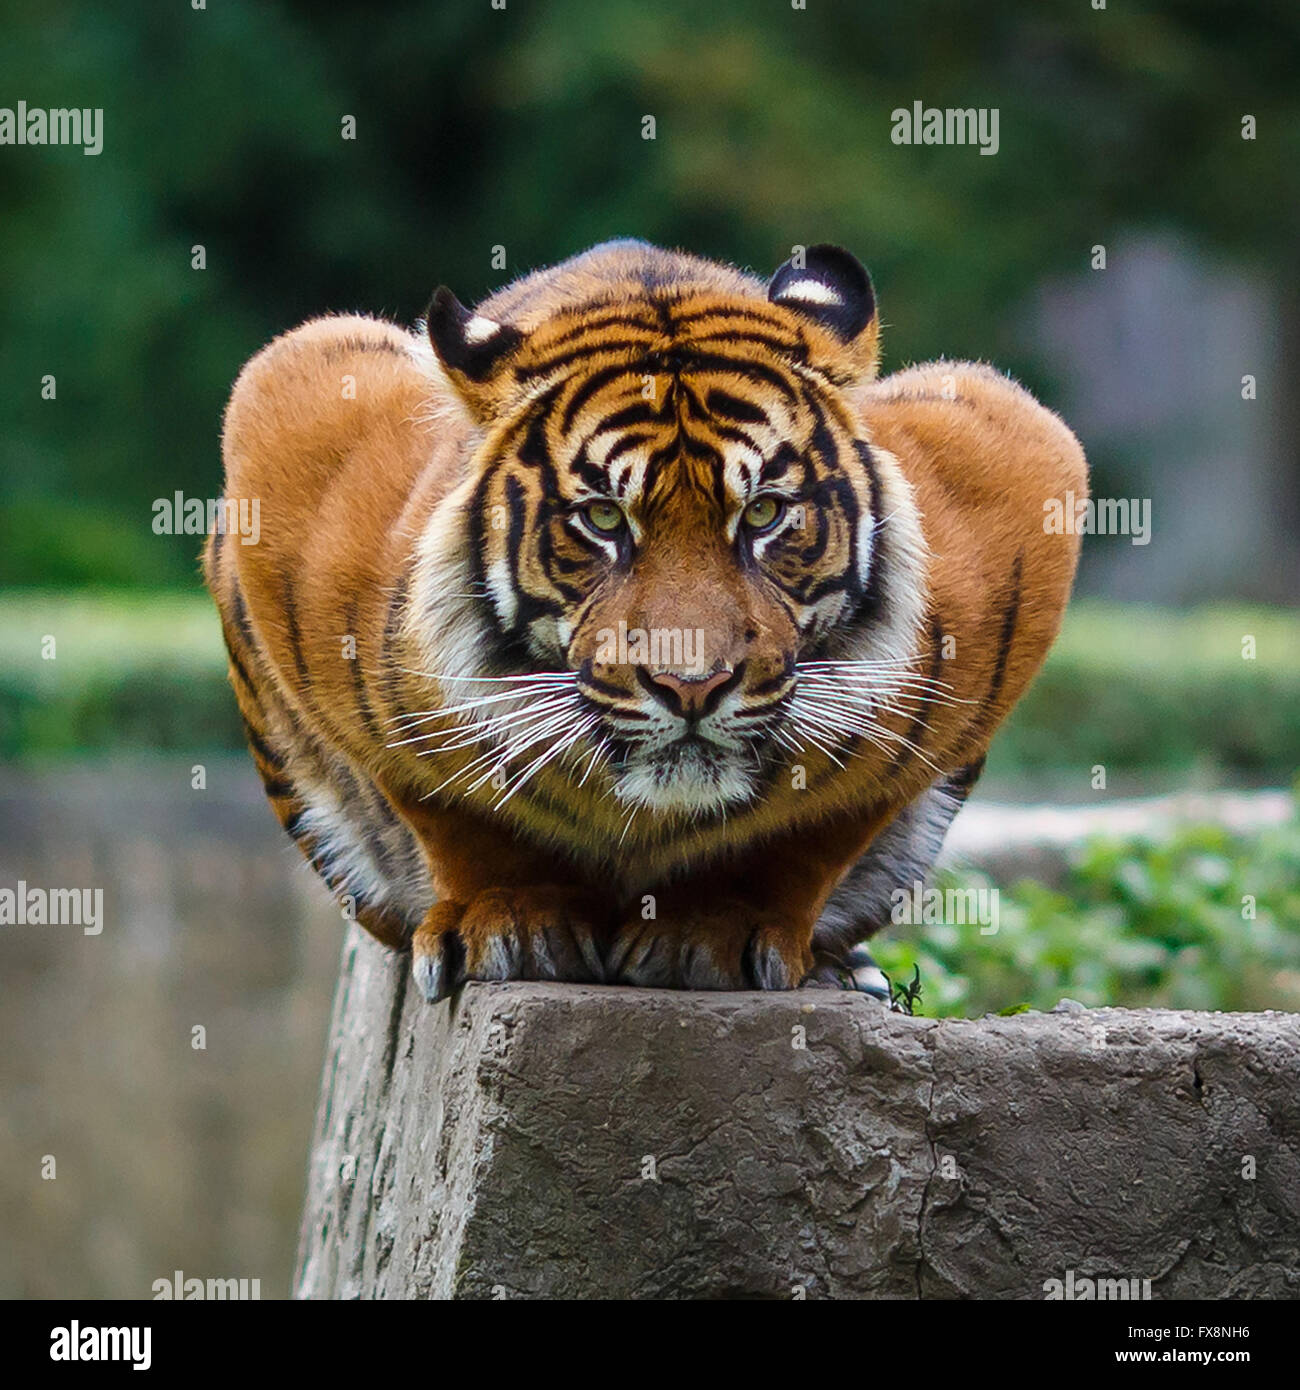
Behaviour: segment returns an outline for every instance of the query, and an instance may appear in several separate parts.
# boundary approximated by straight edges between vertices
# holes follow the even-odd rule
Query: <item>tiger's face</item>
[[[757,796],[781,752],[796,746],[789,732],[803,666],[820,655],[857,650],[877,636],[887,591],[882,534],[890,492],[844,391],[875,373],[876,319],[869,278],[856,260],[837,248],[815,247],[777,272],[766,292],[735,272],[633,243],[598,250],[512,289],[472,316],[443,290],[430,311],[430,333],[439,356],[486,430],[468,481],[457,498],[470,594],[481,612],[472,661],[484,673],[567,671],[596,746],[608,757],[618,798],[631,805],[688,815],[713,812]]]

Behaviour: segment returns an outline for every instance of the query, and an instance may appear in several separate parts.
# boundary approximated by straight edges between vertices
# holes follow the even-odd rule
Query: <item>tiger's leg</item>
[[[621,925],[608,961],[609,978],[618,983],[659,988],[734,990],[795,988],[812,967],[811,938],[813,915],[807,905],[792,899],[762,902],[744,892],[693,880],[650,895],[654,917],[632,916]]]
[[[503,829],[461,808],[451,812],[417,803],[402,810],[425,853],[438,899],[428,910],[412,938],[413,972],[423,995],[433,1003],[465,980],[504,980],[515,979],[598,982],[606,978],[600,943],[608,934],[612,903],[580,882],[568,866],[520,844]]]
[[[815,836],[803,831],[765,842],[741,858],[710,873],[692,876],[647,896],[622,923],[607,962],[609,979],[623,983],[667,988],[784,990],[798,987],[814,967],[814,930],[824,902],[845,868],[882,827],[885,817],[868,820],[847,816],[818,828]]]
[[[415,901],[427,900],[428,888],[419,893],[418,880],[428,880],[408,835],[382,801],[381,794],[339,756],[332,756],[282,718],[268,715],[264,707],[274,701],[239,699],[251,752],[274,814],[339,903],[344,918],[356,921],[387,948],[405,949],[419,914],[413,915],[411,878],[416,880]]]

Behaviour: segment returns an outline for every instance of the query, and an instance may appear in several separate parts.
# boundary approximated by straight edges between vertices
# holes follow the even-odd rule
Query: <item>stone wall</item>
[[[895,1015],[863,997],[821,990],[776,994],[703,994],[540,984],[469,985],[457,999],[428,1007],[407,984],[405,966],[354,930],[346,944],[316,1133],[296,1285],[300,1297],[1043,1297],[1051,1279],[1149,1280],[1151,1297],[1300,1297],[1300,1025],[1295,1017],[1079,1009],[970,1021],[936,1021]]]

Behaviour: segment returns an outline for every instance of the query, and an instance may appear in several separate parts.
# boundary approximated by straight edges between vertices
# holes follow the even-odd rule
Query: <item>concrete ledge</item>
[[[1300,1020],[1296,1016],[1075,1010],[964,1022],[908,1019],[860,997],[825,991],[719,995],[540,984],[469,985],[456,1000],[431,1008],[406,987],[406,968],[354,930],[346,943],[311,1164],[296,1291],[300,1297],[1044,1297],[1045,1280],[1096,1277],[1150,1280],[1151,1297],[1300,1297]]]

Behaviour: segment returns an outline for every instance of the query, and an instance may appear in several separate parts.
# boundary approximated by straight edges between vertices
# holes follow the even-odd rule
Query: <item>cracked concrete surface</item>
[[[1067,1275],[1152,1280],[1152,1297],[1300,1297],[1300,1020],[1295,1016],[1072,1009],[974,1021],[909,1020],[859,996],[828,992],[714,994],[535,984],[469,985],[456,1000],[429,1007],[405,984],[405,967],[354,929],[346,945],[310,1169],[296,1292],[303,1297],[967,1297],[1042,1298],[1044,1281]]]

